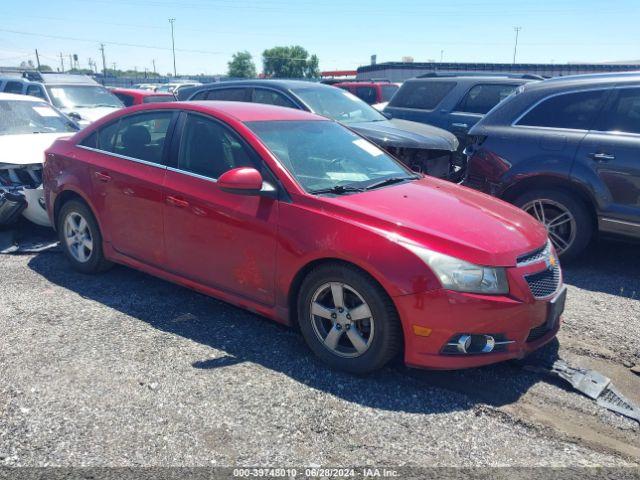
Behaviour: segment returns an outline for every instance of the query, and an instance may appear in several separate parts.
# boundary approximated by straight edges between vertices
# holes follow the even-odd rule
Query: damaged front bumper
[[[42,184],[42,164],[34,164],[24,165],[0,163],[0,225],[10,224],[17,220],[20,214],[35,224],[42,226],[51,226],[47,213],[44,198]]]

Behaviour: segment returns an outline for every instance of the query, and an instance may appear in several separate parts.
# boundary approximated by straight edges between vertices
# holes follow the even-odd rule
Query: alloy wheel
[[[370,307],[359,293],[353,288],[345,283],[335,282],[330,282],[320,286],[315,292],[311,300],[310,316],[314,332],[322,344],[335,355],[348,358],[354,358],[363,355],[371,345],[375,333],[373,316]]]
[[[522,209],[542,223],[547,230],[550,239],[559,255],[569,249],[575,240],[576,232],[576,221],[574,215],[562,204],[549,199],[535,199],[523,205]]]
[[[87,222],[82,215],[76,212],[70,212],[65,219],[64,228],[64,236],[66,244],[70,253],[74,259],[81,263],[85,263],[90,259],[93,249],[93,240],[89,226]]]

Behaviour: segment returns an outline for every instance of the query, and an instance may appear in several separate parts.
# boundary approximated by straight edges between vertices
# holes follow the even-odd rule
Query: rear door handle
[[[589,156],[591,158],[595,161],[600,162],[606,162],[615,160],[615,155],[613,155],[605,153],[590,153]]]
[[[170,196],[166,197],[166,202],[171,205],[175,206],[179,208],[185,208],[189,206],[189,202],[183,199],[178,198],[173,196]]]
[[[112,178],[111,176],[106,173],[102,172],[95,172],[94,175],[97,180],[104,183],[109,182]]]
[[[452,123],[452,128],[462,129],[467,130],[468,128],[468,124],[464,123]]]

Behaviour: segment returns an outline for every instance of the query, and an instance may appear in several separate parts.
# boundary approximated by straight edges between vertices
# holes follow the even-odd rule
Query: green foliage
[[[234,78],[256,78],[256,69],[251,54],[247,51],[240,51],[233,54],[232,60],[228,62],[228,76]]]
[[[315,78],[319,77],[319,59],[315,54],[310,56],[306,49],[300,46],[292,46],[288,47],[274,47],[263,52],[263,67],[264,73],[267,77],[278,78]]]

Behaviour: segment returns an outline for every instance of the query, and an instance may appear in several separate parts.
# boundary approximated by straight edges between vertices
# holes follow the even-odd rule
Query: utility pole
[[[70,70],[73,69],[74,69],[73,57],[72,54],[69,54],[69,60]]]
[[[61,72],[64,73],[65,71],[64,64],[64,60],[62,52],[60,52],[59,57],[60,57],[61,67]]]
[[[152,59],[152,61],[154,76],[157,72],[156,71],[156,68],[155,59]]]
[[[102,58],[103,68],[103,85],[107,84],[106,83],[106,78],[107,72],[105,56],[104,48],[104,44],[102,42],[100,45],[100,49]]]
[[[441,50],[440,61],[441,64],[443,61],[444,50]]]
[[[518,41],[519,33],[523,27],[515,26],[513,27],[516,34],[515,37],[515,41],[513,57],[513,64],[517,63],[516,62],[516,60]]]
[[[173,57],[174,77],[177,77],[176,63],[175,52],[175,43],[174,30],[174,26],[175,18],[169,18],[169,22],[171,26],[172,46]]]
[[[35,49],[35,53],[37,66],[37,70],[40,71],[41,66],[40,63],[38,51],[39,50]]]

